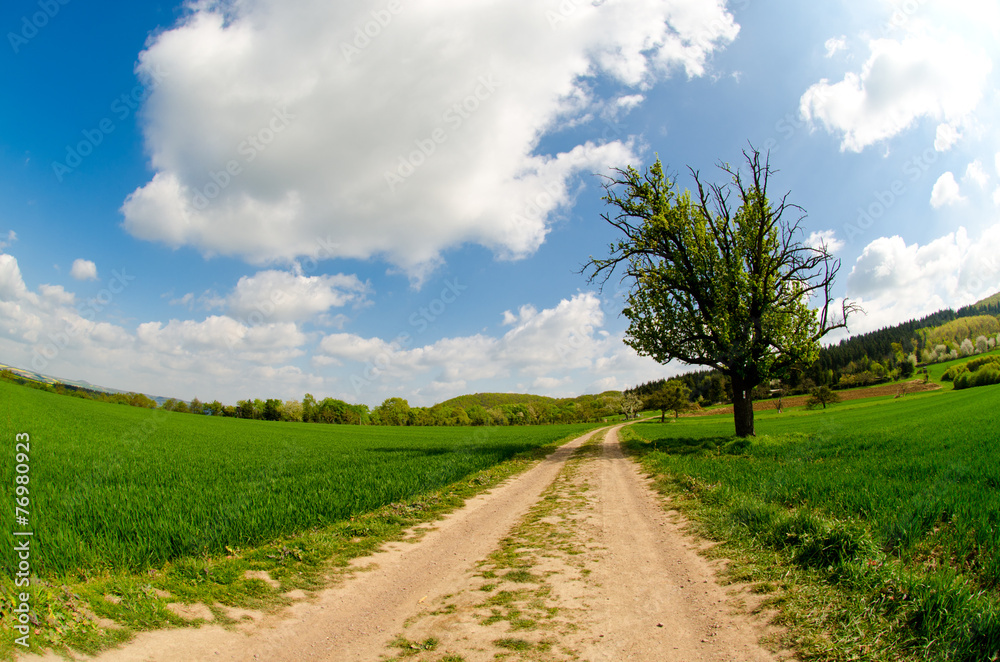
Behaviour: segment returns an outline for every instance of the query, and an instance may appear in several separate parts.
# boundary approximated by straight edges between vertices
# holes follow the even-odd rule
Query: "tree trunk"
[[[754,416],[752,391],[755,386],[739,377],[733,376],[732,380],[734,415],[736,437],[755,437],[754,422]]]

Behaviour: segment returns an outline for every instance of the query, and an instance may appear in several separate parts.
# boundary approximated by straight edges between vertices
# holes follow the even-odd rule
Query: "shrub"
[[[974,387],[992,385],[1000,383],[1000,369],[991,367],[984,367],[972,374],[970,381],[970,386]]]
[[[959,376],[965,373],[975,373],[986,367],[994,369],[1000,370],[1000,356],[982,356],[952,367],[947,370],[942,376],[942,381],[956,381]],[[966,386],[960,387],[955,388],[963,388]]]
[[[957,390],[968,388],[1000,384],[1000,365],[990,364],[979,369],[974,372],[968,371],[957,376],[954,382],[954,388]]]
[[[839,396],[828,387],[824,385],[813,389],[810,397],[807,402],[807,408],[814,408],[820,405],[825,409],[828,404],[839,402]]]
[[[954,381],[960,375],[969,371],[968,363],[964,363],[950,367],[942,376],[942,381]]]
[[[984,366],[991,364],[996,364],[1000,367],[1000,356],[988,356],[984,357],[979,357],[968,362],[964,365],[967,365],[969,370],[974,372]]]

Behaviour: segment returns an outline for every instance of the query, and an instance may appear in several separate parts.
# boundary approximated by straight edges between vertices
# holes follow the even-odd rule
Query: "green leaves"
[[[839,318],[829,313],[832,305],[831,287],[841,263],[824,250],[803,245],[799,238],[802,216],[790,221],[784,216],[801,210],[784,199],[769,200],[766,186],[772,173],[768,160],[751,147],[744,155],[749,169],[749,177],[725,163],[719,166],[733,183],[722,186],[703,184],[697,172],[692,172],[698,191],[678,193],[659,159],[643,173],[631,166],[616,170],[606,183],[604,199],[615,211],[602,217],[625,236],[613,246],[607,259],[591,258],[584,271],[590,269],[590,280],[610,278],[614,271],[623,267],[630,289],[623,312],[630,323],[624,342],[638,352],[663,363],[673,360],[717,369],[730,376],[738,376],[747,394],[754,386],[796,367],[806,366],[818,358],[819,339],[834,329],[844,327],[853,306],[844,300]],[[820,297],[820,310],[809,307],[813,295]]]

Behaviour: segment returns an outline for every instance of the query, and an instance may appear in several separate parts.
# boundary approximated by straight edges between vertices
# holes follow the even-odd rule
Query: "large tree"
[[[796,367],[811,364],[818,356],[819,340],[831,331],[843,327],[856,306],[843,300],[838,313],[831,289],[840,265],[824,244],[808,245],[801,240],[804,211],[787,201],[788,194],[772,202],[767,191],[773,171],[768,160],[752,147],[743,152],[749,172],[722,163],[718,166],[728,181],[723,184],[705,184],[697,171],[691,170],[697,191],[678,193],[659,160],[643,173],[630,166],[606,178],[604,199],[615,211],[601,216],[625,236],[610,246],[608,258],[591,258],[584,267],[591,281],[600,280],[602,287],[616,270],[630,286],[623,314],[631,321],[624,341],[638,352],[663,363],[673,360],[714,368],[731,379],[736,435],[754,436],[753,388]]]

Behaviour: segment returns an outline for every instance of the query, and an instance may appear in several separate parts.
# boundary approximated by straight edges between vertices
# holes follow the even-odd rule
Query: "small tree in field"
[[[624,393],[619,403],[620,408],[626,419],[629,420],[636,417],[642,406],[642,401],[633,393]]]
[[[807,408],[813,408],[820,405],[825,409],[828,404],[839,402],[839,396],[827,386],[824,385],[813,389],[807,403]]]
[[[665,421],[665,415],[667,411],[674,411],[675,419],[679,418],[679,414],[692,408],[693,404],[690,400],[690,388],[682,382],[677,380],[670,380],[664,386],[653,393],[647,398],[645,404],[646,408],[661,410],[661,423]]]
[[[839,311],[831,289],[840,266],[825,245],[811,246],[801,241],[801,209],[782,198],[769,199],[770,165],[753,147],[743,152],[749,174],[724,163],[718,166],[731,182],[725,185],[704,185],[698,172],[691,170],[698,193],[678,193],[659,160],[643,173],[632,167],[616,169],[605,185],[605,200],[615,211],[602,217],[625,236],[611,246],[608,258],[591,258],[584,267],[591,281],[601,278],[602,286],[619,267],[630,286],[623,314],[631,321],[624,341],[635,350],[662,363],[677,360],[718,370],[730,380],[733,396],[735,432],[740,437],[754,436],[753,389],[796,366],[812,364],[818,357],[820,339],[833,330],[846,327],[847,316],[859,308],[844,300]],[[819,307],[809,307],[814,297]]]

